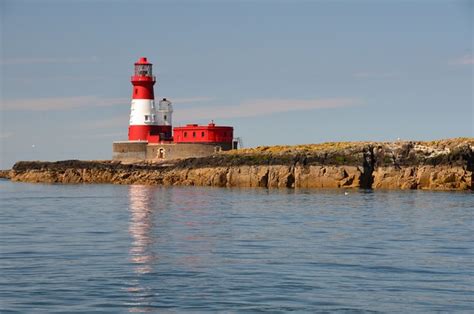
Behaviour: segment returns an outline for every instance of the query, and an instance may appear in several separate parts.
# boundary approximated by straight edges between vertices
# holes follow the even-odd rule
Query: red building
[[[175,143],[225,143],[232,144],[233,138],[233,127],[227,126],[216,126],[213,122],[207,125],[189,124],[182,127],[176,127],[173,129],[174,133],[174,137],[173,139]]]

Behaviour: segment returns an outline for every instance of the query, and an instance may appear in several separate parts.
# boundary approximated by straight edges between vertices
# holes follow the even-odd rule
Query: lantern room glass
[[[152,75],[152,65],[150,64],[138,64],[136,65],[135,66],[135,75],[138,76],[147,76],[151,77]]]

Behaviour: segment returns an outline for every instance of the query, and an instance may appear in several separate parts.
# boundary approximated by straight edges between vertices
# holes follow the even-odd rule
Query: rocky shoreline
[[[139,163],[127,164],[115,161],[86,161],[72,160],[53,162],[28,161],[17,162],[11,170],[0,171],[0,177],[21,182],[66,183],[101,183],[124,184],[180,185],[230,187],[301,188],[345,188],[392,189],[461,190],[474,190],[474,138],[459,138],[428,142],[347,142],[292,146],[272,146],[238,150],[201,158],[193,158],[156,163]]]

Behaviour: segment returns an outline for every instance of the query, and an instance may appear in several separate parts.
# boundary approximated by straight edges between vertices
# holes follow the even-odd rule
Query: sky
[[[474,136],[473,89],[473,39],[474,1],[364,1],[256,1],[103,1],[46,1],[0,0],[0,169],[10,168],[18,160],[111,159],[113,141],[127,139],[133,63],[144,55],[154,64],[156,98],[166,97],[174,103],[174,126],[190,123],[206,124],[212,120],[221,125],[231,125],[245,147],[342,141],[431,140],[445,138]]]

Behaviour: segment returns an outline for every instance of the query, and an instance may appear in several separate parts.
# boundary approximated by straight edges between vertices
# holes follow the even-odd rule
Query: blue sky
[[[147,56],[153,64],[158,83],[155,87],[156,97],[166,97],[174,102],[174,125],[193,122],[206,123],[213,119],[219,124],[234,126],[236,135],[242,137],[245,146],[368,140],[425,140],[473,135],[473,1],[144,1],[38,1],[4,0],[0,2],[1,36],[0,168],[7,168],[19,160],[111,159],[112,140],[126,140],[131,93],[130,76],[137,57]]]

